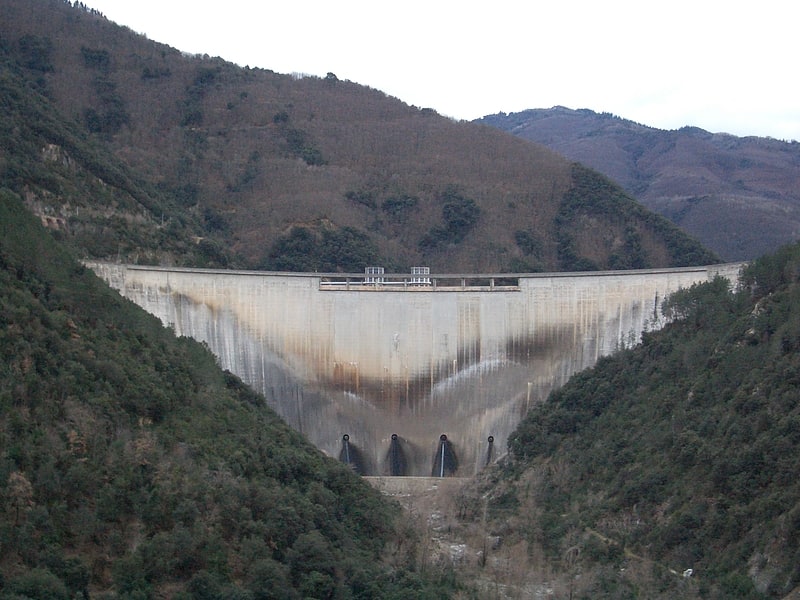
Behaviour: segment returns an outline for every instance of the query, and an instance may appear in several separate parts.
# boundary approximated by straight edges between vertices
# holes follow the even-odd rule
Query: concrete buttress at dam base
[[[430,276],[422,286],[388,279],[367,286],[355,276],[148,267],[106,263],[87,263],[104,281],[180,334],[206,343],[224,367],[265,396],[269,405],[286,421],[327,454],[337,458],[346,450],[351,463],[364,475],[433,475],[469,476],[504,453],[507,439],[527,410],[578,371],[593,365],[600,357],[639,341],[642,332],[664,326],[659,306],[669,294],[719,275],[736,282],[741,264],[636,271],[462,276]],[[467,285],[468,278],[481,281],[480,285]]]

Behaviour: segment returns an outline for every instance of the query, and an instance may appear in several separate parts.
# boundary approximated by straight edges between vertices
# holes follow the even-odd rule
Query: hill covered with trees
[[[506,546],[518,549],[520,581],[546,581],[571,598],[790,598],[800,587],[800,326],[800,245],[793,245],[758,260],[744,271],[741,286],[733,291],[722,278],[679,292],[666,301],[662,310],[674,320],[661,331],[645,333],[642,344],[600,360],[595,367],[577,375],[528,414],[509,440],[509,459],[499,468],[486,474],[482,485],[464,503],[462,523],[488,521],[488,533]]]
[[[441,598],[455,591],[451,580],[419,574],[414,538],[399,519],[399,511],[345,465],[324,456],[278,418],[259,397],[231,374],[220,370],[206,347],[186,338],[178,339],[155,319],[114,292],[76,261],[43,229],[12,191],[0,188],[0,597],[4,600],[98,598],[234,598],[248,600],[271,598]]]
[[[329,74],[325,78],[282,75],[267,70],[238,67],[219,58],[189,55],[140,36],[79,5],[61,0],[0,0],[0,49],[3,108],[0,131],[9,149],[0,162],[0,172],[7,186],[24,198],[27,206],[83,256],[146,263],[328,271],[360,271],[370,263],[403,272],[413,265],[428,265],[436,272],[497,272],[673,266],[713,262],[715,257],[665,219],[650,213],[607,179],[550,151],[490,127],[455,121]]]
[[[695,127],[664,131],[605,113],[600,114],[587,109],[573,110],[562,107],[532,109],[517,113],[488,115],[477,121],[544,145],[611,178],[650,209],[668,218],[727,261],[752,260],[797,240],[800,229],[800,143],[757,137],[739,137],[723,133],[711,133]]]

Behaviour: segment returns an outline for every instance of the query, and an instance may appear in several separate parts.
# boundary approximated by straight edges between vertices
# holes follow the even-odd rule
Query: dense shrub
[[[185,338],[177,339],[156,320],[119,296],[62,250],[44,231],[13,193],[0,189],[0,440],[0,496],[5,504],[0,516],[0,560],[4,577],[3,598],[69,599],[84,596],[90,587],[125,598],[169,596],[179,598],[352,597],[369,582],[371,597],[393,597],[398,589],[380,559],[386,543],[393,538],[397,509],[343,464],[325,457],[265,406],[265,402],[231,373],[222,373],[207,348]],[[422,579],[422,590],[437,587]],[[347,232],[331,239],[348,239]]]
[[[413,211],[419,204],[419,198],[407,195],[391,196],[381,203],[381,209],[390,216],[393,222],[401,223],[405,223]]]
[[[100,71],[107,72],[111,66],[111,60],[109,52],[104,49],[94,49],[83,46],[81,48],[81,52],[86,68],[96,69]]]
[[[324,229],[320,234],[306,227],[293,227],[289,233],[275,242],[261,265],[263,269],[279,271],[315,272],[333,272],[362,273],[366,266],[380,264],[378,252],[368,235],[354,228],[346,227],[336,230]]]
[[[21,37],[18,41],[18,51],[21,57],[21,62],[26,68],[44,73],[49,72],[53,70],[52,58],[53,44],[50,38],[26,34]]]
[[[800,471],[794,457],[800,438],[789,432],[800,417],[800,353],[795,351],[800,333],[800,244],[759,260],[744,271],[742,288],[732,290],[727,280],[720,278],[678,292],[663,302],[662,313],[672,321],[663,330],[645,334],[641,345],[602,359],[592,368],[575,376],[544,403],[530,412],[509,438],[509,475],[529,469],[546,469],[554,459],[569,465],[570,486],[559,488],[546,478],[525,493],[533,495],[541,508],[540,531],[528,531],[530,541],[557,550],[567,532],[549,524],[577,521],[662,564],[691,565],[704,581],[708,597],[782,597],[798,583],[795,548],[785,532],[796,530],[795,508],[800,501]],[[760,572],[747,561],[768,554],[771,568],[752,578],[743,574]]]
[[[450,244],[457,244],[463,241],[478,222],[481,212],[475,201],[462,195],[452,187],[448,187],[439,197],[443,203],[442,210],[442,224],[433,226],[420,240],[419,247],[425,252],[431,252],[442,246]]]
[[[575,162],[572,168],[572,185],[562,198],[554,223],[560,269],[568,271],[577,271],[603,269],[631,269],[652,267],[651,260],[644,248],[644,240],[649,236],[663,239],[670,257],[670,266],[685,266],[718,262],[717,258],[695,241],[689,238],[668,220],[646,210],[609,179]],[[619,232],[594,250],[595,257],[590,260],[579,247],[579,240],[585,233],[581,227],[596,227],[598,223],[603,223],[606,230]],[[622,243],[616,247],[614,241],[620,237]]]

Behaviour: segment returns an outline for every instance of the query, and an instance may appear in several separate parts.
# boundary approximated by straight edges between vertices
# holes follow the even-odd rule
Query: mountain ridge
[[[543,144],[571,159],[598,170],[615,181],[646,206],[676,223],[726,260],[750,260],[794,241],[800,236],[800,196],[796,184],[800,177],[800,143],[752,136],[742,138],[726,133],[710,133],[698,127],[688,126],[668,131],[640,124],[611,114],[558,106],[548,109],[532,109],[516,113],[488,115],[476,121],[497,127],[528,140]]]
[[[241,68],[217,58],[190,56],[137,35],[96,15],[55,0],[3,0],[0,30],[8,60],[16,66],[28,89],[39,92],[86,138],[137,174],[158,196],[159,209],[148,209],[140,237],[157,238],[162,224],[180,230],[194,266],[227,264],[264,269],[362,271],[365,265],[380,264],[397,272],[422,264],[440,272],[473,271],[496,272],[611,268],[635,237],[645,266],[677,266],[688,261],[712,262],[717,259],[664,220],[644,216],[638,203],[599,180],[587,186],[589,175],[551,151],[490,128],[442,117],[431,110],[409,106],[376,90],[328,76],[298,78],[261,69]],[[96,258],[180,263],[179,253],[159,254],[150,245],[129,243],[124,226],[95,221],[81,224],[88,231],[106,231],[110,239],[104,248],[92,248],[84,241],[83,253]],[[23,182],[34,204],[60,214],[68,225],[81,220],[55,188]],[[593,195],[578,203],[563,200],[576,189],[576,176],[587,193],[615,194],[615,213],[594,210]],[[191,238],[205,242],[204,252],[189,252]],[[574,241],[591,231],[592,245]],[[681,256],[682,249],[691,247],[693,258]],[[134,223],[134,214],[122,218]]]

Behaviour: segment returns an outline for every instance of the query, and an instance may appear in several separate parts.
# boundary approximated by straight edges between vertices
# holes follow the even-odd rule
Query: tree
[[[8,482],[8,494],[11,507],[15,513],[15,525],[18,525],[20,521],[20,515],[25,513],[31,509],[34,505],[33,494],[33,489],[29,480],[20,471],[15,471],[9,475]]]
[[[18,44],[19,50],[22,57],[22,64],[26,67],[30,69],[42,72],[49,72],[54,70],[51,60],[53,45],[51,40],[46,37],[40,37],[33,35],[24,35],[19,39]]]

